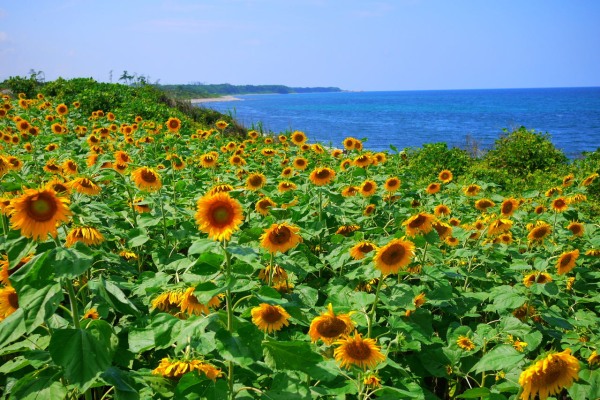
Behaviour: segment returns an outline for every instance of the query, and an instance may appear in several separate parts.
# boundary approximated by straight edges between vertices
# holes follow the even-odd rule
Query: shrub
[[[447,169],[451,171],[455,177],[462,175],[473,161],[468,152],[457,147],[449,148],[446,143],[441,142],[439,143],[424,144],[422,148],[411,149],[407,149],[408,169],[412,171],[417,179],[421,179],[430,178],[437,175],[442,170]]]

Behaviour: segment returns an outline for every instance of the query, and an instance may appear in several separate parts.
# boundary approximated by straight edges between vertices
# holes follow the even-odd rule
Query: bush
[[[528,174],[539,170],[546,171],[557,166],[566,164],[568,160],[564,153],[556,148],[551,141],[548,133],[535,132],[534,130],[528,130],[522,126],[512,132],[502,136],[496,140],[494,146],[483,158],[491,168],[506,169],[511,173],[521,177],[527,176]]]
[[[451,171],[455,177],[462,175],[468,168],[473,161],[467,151],[454,147],[449,149],[446,143],[438,143],[424,144],[422,148],[411,148],[406,151],[408,163],[408,169],[412,171],[417,179],[431,179],[434,175],[436,178],[440,171],[447,169]]]

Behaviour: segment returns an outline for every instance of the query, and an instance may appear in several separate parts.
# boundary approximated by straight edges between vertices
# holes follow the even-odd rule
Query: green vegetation
[[[189,84],[185,85],[157,85],[160,89],[165,91],[174,97],[182,99],[205,98],[216,97],[224,95],[261,94],[283,94],[300,93],[323,92],[338,92],[342,89],[335,87],[290,87],[282,85],[242,85],[220,84]]]

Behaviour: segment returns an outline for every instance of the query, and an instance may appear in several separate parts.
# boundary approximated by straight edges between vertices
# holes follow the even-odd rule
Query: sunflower
[[[211,153],[207,154],[205,154],[200,157],[200,162],[202,167],[205,168],[212,168],[216,166],[217,164],[218,158],[215,154]]]
[[[2,321],[13,313],[19,308],[18,295],[14,288],[11,286],[5,286],[0,289],[0,321]]]
[[[478,200],[475,203],[475,207],[477,210],[485,212],[488,208],[495,206],[495,203],[489,199],[485,198]]]
[[[397,274],[400,268],[407,266],[415,256],[415,244],[409,241],[400,239],[393,239],[386,245],[378,249],[374,258],[375,265],[384,275],[391,274]]]
[[[277,153],[274,149],[268,148],[266,148],[261,150],[261,154],[267,157],[271,157],[277,154]]]
[[[432,226],[436,231],[441,240],[443,240],[447,237],[452,236],[452,232],[453,230],[452,226],[444,222],[438,221],[437,220],[432,223]]]
[[[301,157],[297,157],[293,162],[293,167],[298,170],[304,170],[306,169],[308,165],[308,161],[305,158]]]
[[[536,309],[534,308],[536,307],[531,306],[526,303],[514,310],[512,314],[518,319],[522,321],[523,322],[527,320],[527,319],[531,317],[534,321],[538,321],[540,319]]]
[[[138,258],[137,254],[131,251],[127,250],[123,250],[119,252],[119,256],[129,261],[130,260],[137,260]]]
[[[356,231],[360,229],[360,226],[356,225],[342,225],[337,229],[336,234],[339,234],[343,236],[347,236]]]
[[[457,218],[450,218],[449,223],[452,226],[459,226],[461,221]]]
[[[586,251],[585,255],[588,256],[596,257],[600,257],[600,249],[590,249]]]
[[[208,234],[209,237],[215,240],[229,240],[233,232],[238,230],[243,221],[244,217],[241,204],[236,200],[230,197],[228,193],[216,193],[218,194],[203,196],[197,202],[197,210],[195,217],[200,230]]]
[[[220,120],[216,122],[215,125],[219,130],[223,130],[229,126],[229,125],[226,121]]]
[[[131,162],[132,160],[128,153],[124,151],[119,150],[114,153],[115,162],[121,164],[127,164]]]
[[[288,326],[290,316],[285,309],[278,305],[272,305],[265,303],[261,303],[259,306],[252,308],[251,312],[252,318],[252,322],[261,330],[268,333],[281,330],[283,326]]]
[[[291,135],[291,140],[295,145],[300,146],[304,144],[307,140],[306,136],[303,132],[299,131],[293,131]]]
[[[334,179],[335,175],[335,171],[329,168],[325,167],[326,168],[317,168],[312,171],[309,178],[316,186],[321,186],[325,185],[329,183]]]
[[[594,180],[600,176],[600,174],[596,173],[594,173],[584,179],[581,184],[581,186],[588,186],[592,184]]]
[[[239,155],[234,155],[230,157],[229,162],[231,165],[240,167],[246,165],[246,160]]]
[[[186,313],[188,315],[199,315],[203,314],[208,315],[210,312],[208,307],[218,307],[220,304],[220,300],[218,296],[213,296],[207,305],[200,303],[194,294],[195,287],[189,287],[181,294],[179,306],[182,313]]]
[[[438,179],[444,183],[448,183],[453,180],[453,175],[451,171],[449,170],[444,170],[440,172],[438,176]]]
[[[468,196],[475,196],[480,192],[481,188],[481,187],[475,184],[472,184],[463,188],[463,192]]]
[[[78,170],[78,166],[73,160],[69,159],[68,159],[64,161],[62,165],[62,172],[68,175],[72,175],[77,174]]]
[[[343,140],[343,145],[346,150],[353,150],[354,148],[354,144],[358,140],[352,137],[348,137]]]
[[[513,198],[508,198],[510,199],[505,199],[502,203],[500,208],[502,216],[506,217],[510,217],[518,207],[519,205],[519,201]]]
[[[499,236],[494,239],[493,243],[497,244],[499,243],[507,245],[511,244],[513,240],[512,234],[509,232],[501,234]]]
[[[170,132],[177,132],[180,130],[181,126],[181,120],[177,118],[171,117],[167,120],[166,124],[167,128]]]
[[[158,191],[162,186],[160,175],[154,169],[147,167],[139,167],[131,173],[131,176],[136,185],[139,190],[152,192],[154,191]]]
[[[559,197],[555,199],[554,199],[551,204],[551,208],[556,212],[563,212],[567,210],[568,206],[568,200],[563,197]]]
[[[376,208],[375,204],[368,204],[363,211],[363,215],[368,216],[369,216],[374,213]]]
[[[282,177],[287,178],[291,178],[294,173],[294,171],[292,167],[286,167],[282,170],[281,175]]]
[[[43,168],[46,171],[54,174],[58,174],[61,172],[62,168],[58,165],[56,163],[55,159],[51,159],[49,160],[48,160]],[[7,165],[8,167],[8,162]]]
[[[491,223],[488,228],[488,236],[494,236],[507,232],[511,229],[513,225],[513,221],[512,221],[508,219],[500,218]]]
[[[571,355],[571,350],[568,348],[562,352],[549,354],[544,358],[539,360],[522,372],[519,378],[519,383],[523,390],[520,397],[521,400],[534,400],[538,394],[540,400],[545,400],[550,396],[560,393],[563,388],[571,386],[574,380],[578,380],[578,374],[580,369],[579,362],[576,358]]]
[[[600,355],[598,355],[596,350],[594,350],[588,358],[587,361],[589,366],[594,366],[592,365],[600,364]]]
[[[295,247],[298,243],[302,242],[302,237],[298,234],[299,228],[293,225],[286,223],[282,223],[280,224],[272,224],[270,228],[266,229],[260,238],[262,247],[272,253],[279,252],[283,253]]]
[[[59,222],[67,222],[71,212],[68,207],[69,201],[66,197],[57,197],[55,190],[44,188],[46,189],[29,189],[25,190],[22,196],[14,199],[11,202],[12,211],[11,216],[11,222],[13,229],[20,229],[23,236],[34,238],[36,240],[45,239],[48,234],[56,238],[57,232],[56,227]]]
[[[413,298],[413,304],[415,308],[419,308],[424,304],[425,304],[427,300],[426,299],[425,293],[422,292]],[[413,311],[414,310],[406,310],[405,315],[407,317],[411,315]]]
[[[377,188],[377,184],[372,180],[365,180],[360,187],[360,194],[365,197],[373,195],[376,192]]]
[[[354,144],[354,150],[361,151],[363,148],[363,144],[361,140],[355,139]]]
[[[399,178],[397,177],[391,177],[386,180],[386,181],[384,185],[384,189],[388,192],[392,193],[396,191],[400,188],[401,182]]]
[[[268,197],[264,197],[258,201],[255,206],[255,210],[262,215],[265,216],[269,213],[269,208],[277,206],[276,205],[276,204],[273,200]]]
[[[258,173],[253,173],[248,176],[248,177],[246,181],[246,189],[255,191],[261,189],[266,183],[266,178],[264,174]]]
[[[72,246],[77,242],[81,242],[89,246],[97,245],[103,242],[104,238],[102,234],[95,228],[91,227],[75,227],[77,228],[72,228],[66,237],[66,246],[68,247]]]
[[[435,182],[436,183],[431,183],[427,186],[426,191],[427,194],[434,194],[439,192],[441,188],[441,186],[439,183]]]
[[[278,191],[281,192],[285,192],[289,191],[294,190],[297,188],[297,185],[292,182],[288,181],[283,181],[278,184]]]
[[[64,134],[67,132],[67,128],[59,123],[55,123],[51,125],[51,129],[53,133],[58,134]]]
[[[545,237],[547,237],[552,231],[552,227],[547,223],[543,221],[538,221],[535,225],[529,232],[527,237],[530,242],[535,242],[542,243]]]
[[[411,236],[415,236],[420,233],[425,234],[429,233],[432,229],[432,224],[435,220],[435,217],[433,215],[426,213],[419,213],[411,217],[401,225],[406,226],[406,231],[407,235]]]
[[[261,269],[259,273],[258,278],[267,283],[271,280],[273,284],[277,284],[287,282],[288,278],[288,275],[286,271],[278,265],[273,268],[271,264],[268,264],[265,268]]]
[[[343,197],[349,197],[354,196],[358,194],[360,190],[360,188],[355,186],[349,186],[342,189],[341,193]]]
[[[553,281],[552,277],[547,273],[543,272],[538,273],[536,272],[537,273],[533,273],[526,275],[523,279],[523,283],[526,287],[530,287],[531,286],[535,283],[542,284],[548,283]]]
[[[84,312],[82,319],[92,319],[96,320],[100,318],[100,316],[96,309],[97,308],[91,308]]]
[[[437,217],[445,216],[450,214],[451,213],[451,209],[447,206],[443,204],[438,204],[434,209],[434,215]]]
[[[460,335],[456,342],[459,348],[469,351],[472,351],[475,347],[475,345],[470,338],[466,337],[467,336]]]
[[[348,159],[345,159],[341,161],[340,166],[340,170],[345,171],[352,166],[352,161]]]
[[[350,254],[353,259],[358,260],[362,259],[369,253],[375,250],[377,250],[377,246],[373,243],[369,241],[362,241],[353,246],[350,250]]]
[[[452,236],[449,236],[444,239],[444,241],[445,243],[452,247],[456,246],[460,243],[458,239]]]
[[[513,349],[514,347],[517,351],[522,352],[524,351],[528,344],[529,343],[518,340],[514,340],[516,341],[512,343]]]
[[[370,338],[363,339],[359,333],[355,333],[353,337],[347,336],[334,342],[334,344],[339,346],[334,350],[334,356],[337,362],[339,362],[341,367],[348,369],[353,365],[355,365],[364,370],[367,368],[372,368],[379,363],[385,360],[386,356],[381,353],[380,348],[375,340]]]
[[[339,149],[333,149],[330,154],[331,154],[332,157],[337,158],[344,154],[343,150]]]
[[[362,154],[354,159],[353,161],[353,165],[357,167],[364,168],[372,164],[372,160],[369,154]]]
[[[581,222],[572,221],[567,227],[568,230],[575,236],[582,237],[585,231],[585,229],[584,224],[580,223]]]
[[[153,370],[152,374],[157,375],[161,375],[166,378],[175,379],[179,379],[186,373],[195,371],[202,372],[205,376],[214,381],[223,374],[221,370],[212,365],[196,359],[188,360],[172,360],[168,358],[163,358],[158,367]]]
[[[558,274],[561,275],[569,272],[575,267],[576,261],[580,253],[578,248],[574,250],[569,252],[565,252],[561,254],[558,260],[556,265]]]
[[[340,314],[336,315],[333,310],[333,305],[329,303],[327,311],[319,316],[315,317],[312,321],[308,332],[312,342],[317,342],[320,338],[324,343],[329,345],[341,337],[340,336],[349,334],[354,328],[354,324],[350,318],[350,314]]]
[[[180,312],[179,308],[182,298],[182,290],[171,290],[162,293],[157,296],[151,303],[152,309],[158,309],[165,312],[171,312],[175,311]]]
[[[151,208],[149,204],[145,203],[143,198],[135,198],[133,202],[133,206],[136,212],[141,213],[147,213],[151,212]]]

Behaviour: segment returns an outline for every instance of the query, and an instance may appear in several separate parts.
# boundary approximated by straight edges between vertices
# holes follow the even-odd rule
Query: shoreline
[[[223,102],[236,101],[240,101],[244,100],[230,95],[226,95],[226,96],[211,98],[206,98],[190,99],[191,104],[198,104],[212,102]]]

